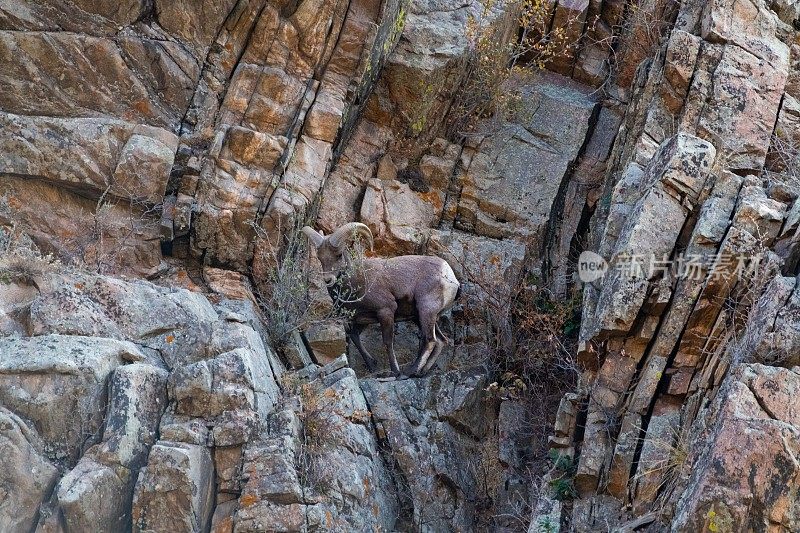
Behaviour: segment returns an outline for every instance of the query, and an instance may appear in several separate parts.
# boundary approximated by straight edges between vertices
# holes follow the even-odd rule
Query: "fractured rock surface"
[[[476,1],[432,0],[173,1],[11,0],[0,4],[0,251],[6,255],[7,235],[26,235],[39,250],[62,261],[54,268],[0,275],[0,531],[243,531],[376,530],[461,531],[561,525],[563,530],[798,530],[797,366],[800,362],[800,190],[796,165],[800,126],[800,53],[797,5],[784,0],[642,1],[557,0],[546,3],[545,26],[562,29],[565,41],[545,71],[523,81],[519,110],[479,123],[478,133],[461,138],[446,129],[472,45],[469,26],[481,16],[503,36],[517,35],[514,18]],[[368,224],[380,255],[437,254],[448,260],[463,283],[463,299],[442,327],[454,341],[431,376],[410,380],[359,379],[359,364],[340,355],[349,348],[338,325],[294,334],[295,358],[273,351],[253,289],[269,272],[269,244],[279,242],[309,208],[326,233],[351,220]],[[573,275],[581,250],[595,251],[610,263],[605,277],[582,286],[578,388],[561,400],[549,445],[574,462],[571,504],[551,492],[555,473],[544,477],[534,502],[524,472],[533,444],[514,427],[532,416],[518,399],[491,396],[483,283],[518,281],[565,299],[579,286]],[[398,326],[396,347],[404,363],[416,355],[418,339],[413,323]],[[683,273],[628,262],[642,256],[672,263],[695,257]],[[369,351],[383,354],[379,332],[363,334]],[[323,286],[313,286],[316,300],[326,299]]]

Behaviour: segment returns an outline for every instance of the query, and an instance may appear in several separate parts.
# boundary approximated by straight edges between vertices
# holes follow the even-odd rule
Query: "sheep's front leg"
[[[367,369],[371,373],[376,371],[377,365],[377,361],[364,347],[361,341],[360,335],[363,330],[363,326],[354,325],[347,329],[347,334],[353,344],[361,355]]]
[[[393,347],[394,331],[394,319],[395,309],[386,309],[378,312],[378,319],[381,326],[383,342],[387,352],[392,372],[396,375],[400,375],[400,370]]]

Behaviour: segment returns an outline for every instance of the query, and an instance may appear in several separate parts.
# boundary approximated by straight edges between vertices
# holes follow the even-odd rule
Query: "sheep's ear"
[[[309,226],[304,226],[301,230],[309,239],[316,249],[321,245],[325,238],[324,235],[318,232]]]

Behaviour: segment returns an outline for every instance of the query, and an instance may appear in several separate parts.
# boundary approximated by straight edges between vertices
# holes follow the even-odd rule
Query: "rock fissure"
[[[474,20],[491,26],[494,40],[519,38],[518,19],[477,2],[405,0],[198,1],[105,3],[11,0],[0,6],[0,54],[8,64],[0,84],[0,274],[0,531],[207,531],[215,533],[333,530],[561,530],[581,533],[606,528],[690,531],[773,527],[800,530],[797,508],[797,371],[798,344],[796,258],[797,185],[782,153],[795,142],[797,77],[796,9],[783,3],[687,0],[678,4],[557,0],[538,15],[545,33],[562,32],[567,43],[536,77],[509,80],[520,87],[520,109],[475,123],[480,138],[453,142],[447,135],[460,91],[471,86]],[[366,374],[359,361],[338,357],[347,345],[341,326],[314,324],[292,341],[293,354],[283,362],[273,350],[252,286],[262,286],[271,271],[257,234],[279,239],[288,222],[308,211],[326,233],[354,219],[368,225],[381,255],[436,254],[448,260],[462,283],[462,300],[439,325],[453,339],[429,377],[384,382]],[[514,360],[501,358],[492,341],[514,339],[519,316],[504,334],[507,308],[482,294],[517,285],[524,272],[525,291],[543,291],[530,308],[552,343],[577,324],[557,324],[562,305],[581,299],[579,345],[559,364],[578,367],[580,391],[541,400],[540,381],[557,390],[545,340]],[[649,255],[675,264],[692,255],[706,258],[697,275],[624,276],[620,257]],[[591,250],[608,261],[600,278],[581,286],[577,255]],[[405,364],[419,347],[414,324],[400,323],[394,346]],[[758,253],[764,258],[756,279],[724,258]],[[32,244],[71,265],[32,261],[11,242]],[[363,340],[372,353],[382,353],[380,334],[368,328]],[[310,282],[311,304],[328,305],[327,290]],[[310,280],[319,278],[319,264],[311,257]],[[81,273],[83,261],[103,273]]]

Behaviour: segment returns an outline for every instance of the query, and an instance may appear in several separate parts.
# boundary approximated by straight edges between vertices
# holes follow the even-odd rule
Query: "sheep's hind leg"
[[[442,340],[437,339],[435,342],[436,346],[418,375],[422,377],[428,375],[428,374],[437,362],[445,344]]]
[[[441,330],[437,323],[435,326],[436,347],[433,353],[429,356],[428,360],[422,369],[420,375],[424,376],[428,374],[437,362],[444,347],[453,343]]]
[[[413,370],[411,375],[418,376],[423,376],[422,371],[427,365],[435,353],[437,353],[437,348],[440,343],[436,341],[435,321],[428,318],[420,318],[420,329],[425,340],[424,350],[419,354],[417,359],[413,366]]]
[[[375,372],[377,368],[377,361],[364,347],[361,341],[360,335],[364,327],[354,326],[349,328],[347,332],[348,336],[360,354],[367,368],[370,373]]]

